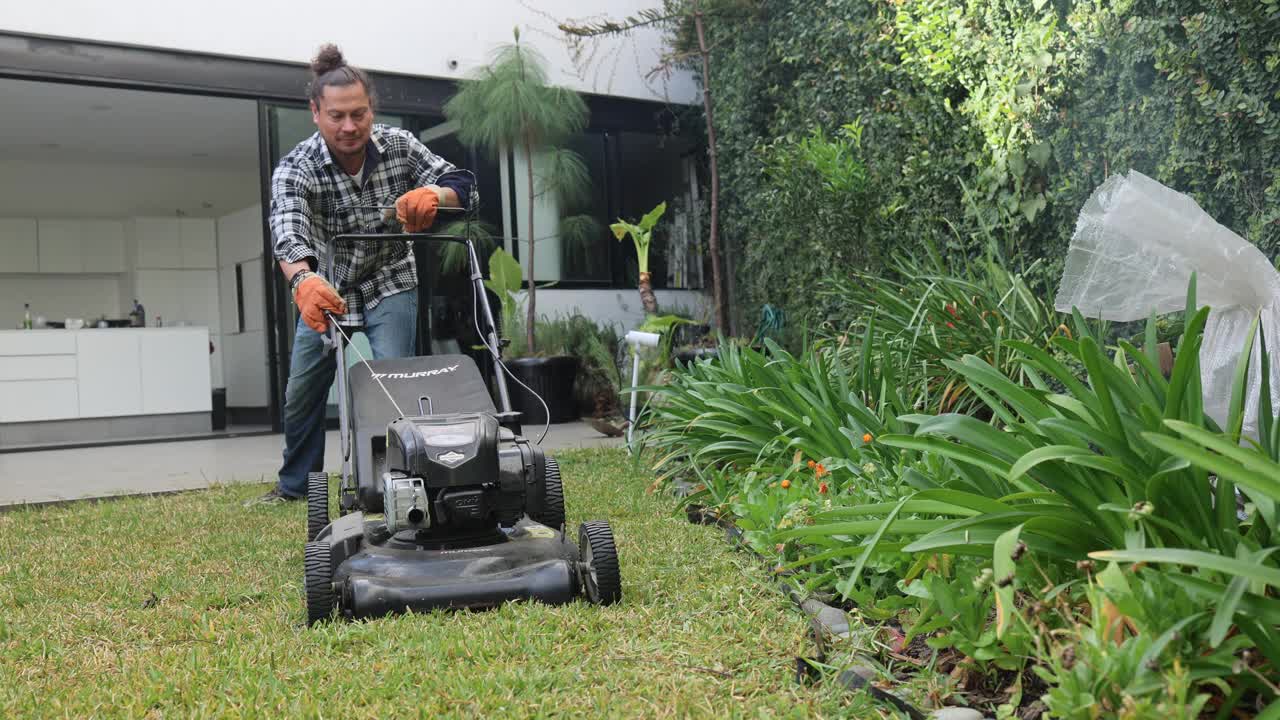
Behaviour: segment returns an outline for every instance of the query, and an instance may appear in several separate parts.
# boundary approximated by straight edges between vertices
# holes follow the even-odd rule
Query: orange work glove
[[[429,186],[412,190],[399,197],[395,203],[397,220],[404,225],[406,231],[411,233],[420,232],[431,226],[434,221],[440,202],[440,196],[433,187]]]
[[[346,313],[346,303],[329,282],[318,274],[310,273],[299,282],[294,291],[295,302],[306,324],[319,333],[324,333],[327,327],[325,311],[340,315]]]

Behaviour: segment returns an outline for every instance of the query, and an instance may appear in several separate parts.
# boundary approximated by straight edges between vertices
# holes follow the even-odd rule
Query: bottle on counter
[[[155,327],[163,327],[163,323],[162,319],[160,315],[157,315],[155,321]]]
[[[24,312],[23,329],[32,329],[33,325],[29,302],[24,304]]]

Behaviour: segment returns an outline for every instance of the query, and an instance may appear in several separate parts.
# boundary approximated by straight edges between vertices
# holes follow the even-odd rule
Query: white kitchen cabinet
[[[86,220],[81,224],[81,238],[83,270],[88,273],[122,273],[126,271],[124,222],[116,220]]]
[[[144,269],[217,269],[216,220],[207,218],[151,218],[135,218],[134,229],[137,245],[137,268]]]
[[[33,219],[15,218],[0,218],[0,273],[34,273],[39,271],[38,256],[37,221]]]
[[[218,334],[221,330],[221,324],[217,272],[213,270],[187,270],[182,272],[181,314],[174,319],[185,322],[191,326],[203,326],[209,328],[211,334]]]
[[[140,270],[135,273],[135,296],[144,307],[147,314],[146,323],[147,327],[154,327],[157,315],[167,324],[171,325],[181,318],[183,303],[182,297],[183,289],[183,270]]]
[[[213,270],[183,270],[182,314],[177,319],[185,322],[190,326],[202,326],[208,328],[210,338],[221,338],[221,320],[219,302],[218,273]],[[222,353],[215,343],[215,349],[210,359],[210,380],[216,387],[224,384],[222,373]]]
[[[186,269],[206,269],[217,270],[216,220],[204,218],[184,218],[179,221],[182,246],[182,267]]]
[[[0,272],[81,273],[119,274],[126,271],[124,222],[116,220],[93,220],[47,218],[36,220],[0,220],[0,252],[5,254],[5,263]]]
[[[133,223],[137,249],[136,267],[143,269],[174,269],[182,267],[182,249],[181,226],[177,218],[136,218]]]
[[[264,329],[265,303],[265,294],[263,288],[263,263],[260,258],[240,263],[243,286],[243,296],[245,317],[244,322],[244,331],[260,331]]]
[[[0,356],[74,355],[76,351],[76,341],[73,333],[55,330],[27,331],[14,330],[16,331],[0,331]]]
[[[268,375],[265,332],[258,331],[223,335],[227,395],[228,407],[265,407],[269,405]]]
[[[0,356],[0,381],[44,380],[49,379],[74,379],[77,375],[76,355],[15,355],[13,356]]]
[[[77,383],[75,379],[0,381],[0,422],[29,422],[76,417],[78,412]]]
[[[140,334],[140,362],[142,389],[142,413],[149,414],[207,412],[212,409],[211,389],[209,373],[208,333],[201,331],[180,331]],[[193,373],[192,368],[200,368],[199,372]]]
[[[123,332],[107,331],[95,332],[83,331],[77,335],[77,355],[79,360],[77,369],[79,417],[106,417],[142,414],[143,410],[140,359],[140,334],[136,332]]]
[[[0,331],[0,423],[177,413],[209,412],[212,406],[210,374],[209,335],[205,328],[111,329]]]
[[[40,219],[38,223],[39,269],[40,273],[78,273],[84,271],[82,256],[82,222],[78,220]]]

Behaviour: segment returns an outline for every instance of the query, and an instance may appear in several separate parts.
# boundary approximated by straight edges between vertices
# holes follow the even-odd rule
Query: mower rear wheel
[[[308,542],[305,546],[305,571],[304,582],[305,588],[308,626],[329,618],[335,608],[335,596],[332,579],[331,553],[329,544],[324,542]]]
[[[557,530],[563,530],[566,520],[566,516],[562,481],[557,460],[548,457],[545,461],[545,469],[544,492],[542,506],[533,518],[537,522]]]
[[[589,521],[581,524],[579,530],[579,545],[584,591],[590,601],[595,604],[609,605],[620,601],[622,595],[620,573],[616,548],[610,525],[605,521]]]
[[[329,479],[326,473],[308,473],[307,500],[307,541],[309,542],[315,539],[319,532],[330,523],[329,502]]]

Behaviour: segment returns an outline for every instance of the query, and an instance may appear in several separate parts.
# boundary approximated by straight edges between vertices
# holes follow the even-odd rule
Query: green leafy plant
[[[589,416],[606,416],[616,412],[622,387],[620,374],[615,361],[619,342],[613,327],[600,325],[578,312],[570,315],[540,320],[537,331],[539,349],[546,353],[571,355],[579,359],[574,391],[580,411]]]
[[[629,234],[634,244],[639,266],[638,286],[644,312],[649,315],[657,314],[658,310],[657,302],[652,290],[648,261],[650,243],[653,230],[666,210],[666,203],[662,202],[641,218],[637,225],[620,219],[609,227],[620,242]]]
[[[808,460],[824,463],[824,476],[833,491],[856,484],[863,496],[875,496],[885,468],[896,467],[900,451],[872,443],[871,439],[898,426],[889,410],[900,402],[890,385],[881,386],[875,407],[865,404],[857,387],[864,380],[835,364],[829,354],[812,351],[796,357],[768,340],[766,353],[722,342],[716,363],[697,363],[671,375],[667,385],[640,388],[661,398],[651,405],[649,421],[654,429],[646,438],[646,444],[658,452],[657,469],[677,470],[679,460],[722,467],[750,468],[774,479],[788,479],[788,473],[801,473],[815,489],[814,469],[807,466]]]
[[[1071,336],[1061,317],[1025,280],[1026,273],[1009,270],[1009,264],[1001,259],[994,242],[989,242],[984,256],[960,263],[947,263],[931,242],[925,242],[923,255],[905,254],[894,263],[894,272],[883,275],[857,273],[852,279],[826,280],[820,292],[827,300],[828,313],[833,317],[822,333],[825,340],[855,355],[861,350],[847,339],[869,332],[874,342],[884,346],[879,361],[892,363],[908,394],[928,411],[966,413],[983,407],[982,399],[973,392],[963,374],[947,365],[948,360],[973,354],[1016,381],[1028,381],[1020,356],[1009,343],[1020,342],[1047,349],[1050,339],[1061,332]],[[858,318],[847,326],[839,325],[839,318]]]
[[[484,282],[486,287],[498,297],[501,305],[500,311],[502,332],[508,339],[512,339],[518,321],[517,314],[520,307],[519,292],[522,288],[521,269],[517,260],[503,249],[499,248],[490,255],[488,262],[489,276]]]
[[[499,245],[496,228],[487,223],[471,221],[458,221],[454,220],[444,225],[439,231],[443,234],[466,238],[473,242],[479,263],[487,263],[489,256]],[[440,273],[445,274],[459,274],[467,271],[469,262],[466,247],[460,243],[449,242],[441,244],[440,259]]]
[[[1241,437],[1247,362],[1238,366],[1230,420],[1222,429],[1203,413],[1198,355],[1208,308],[1196,309],[1193,279],[1172,374],[1165,378],[1158,365],[1156,321],[1149,321],[1141,349],[1124,339],[1108,354],[1082,316],[1073,317],[1073,331],[1056,333],[1048,345],[1013,340],[1006,347],[1014,361],[1003,371],[972,355],[942,362],[970,387],[987,420],[956,414],[914,415],[895,375],[891,339],[864,326],[860,343],[820,346],[797,357],[770,343],[767,354],[726,344],[717,363],[697,363],[672,373],[648,411],[652,426],[646,440],[664,477],[696,469],[708,499],[743,528],[748,544],[776,561],[800,586],[856,602],[864,618],[895,619],[938,652],[953,653],[979,673],[1021,672],[1029,660],[1052,686],[1048,698],[1055,716],[1075,717],[1097,702],[1147,718],[1161,711],[1189,718],[1213,699],[1227,707],[1274,698],[1280,619],[1275,506],[1280,494],[1280,425],[1263,386],[1258,439]],[[1113,563],[1095,575],[1094,561]],[[1270,363],[1260,338],[1260,363]]]
[[[1231,675],[1234,659],[1229,651],[1197,657],[1197,637],[1207,623],[1207,615],[1179,588],[1153,572],[1131,579],[1111,565],[1086,586],[1082,616],[1077,616],[1068,606],[1066,627],[1042,634],[1036,654],[1040,662],[1034,671],[1050,686],[1043,699],[1051,717],[1084,720],[1097,717],[1100,710],[1135,718],[1176,718],[1195,720],[1211,698],[1211,693],[1194,693],[1192,688],[1209,674]]]
[[[685,316],[673,314],[665,315],[648,315],[643,323],[637,329],[642,332],[658,334],[661,338],[656,356],[656,366],[665,368],[670,362],[671,349],[674,341],[675,332],[678,327],[695,325],[694,321]]]

